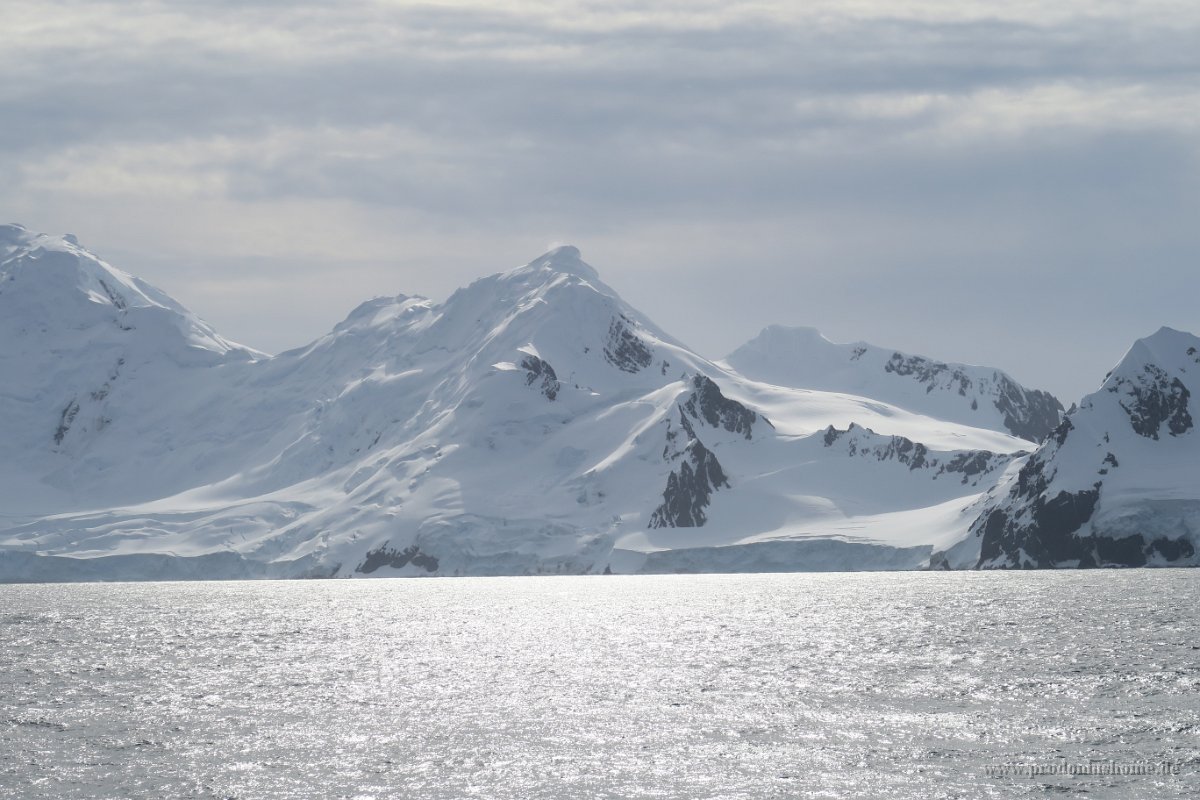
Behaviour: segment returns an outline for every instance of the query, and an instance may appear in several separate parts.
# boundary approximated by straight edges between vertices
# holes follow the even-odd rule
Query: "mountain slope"
[[[171,447],[170,430],[181,427],[177,418],[196,406],[194,398],[211,395],[214,376],[249,365],[263,355],[229,341],[162,292],[104,262],[78,245],[72,237],[47,237],[13,225],[0,226],[0,435],[4,442],[4,458],[0,460],[0,477],[5,487],[5,512],[63,510],[125,498],[149,499],[167,487],[156,479],[137,489],[153,472],[135,458],[159,463],[161,470],[187,469],[178,486],[196,479],[180,460],[160,457]],[[139,453],[104,446],[122,437],[106,433],[111,427],[122,428],[140,424],[149,448]],[[88,489],[92,483],[109,489],[92,496]]]
[[[914,412],[969,425],[1006,431],[1033,444],[1041,441],[1058,423],[1063,411],[1061,403],[1047,392],[1025,389],[1003,372],[994,369],[941,362],[861,343],[833,344],[814,329],[771,326],[727,357],[726,364],[749,378],[781,386],[848,393],[880,400]]]
[[[1193,414],[1200,414],[1192,395],[1200,372],[1200,338],[1166,328],[1136,343],[1107,377],[1099,391],[1085,398],[1063,421],[1048,441],[985,502],[967,540],[945,554],[946,565],[990,568],[1188,565],[1200,563],[1200,490],[1195,481],[1200,472],[1200,445]]]
[[[965,516],[1029,445],[984,415],[965,423],[864,396],[764,384],[691,352],[618,297],[572,247],[558,248],[521,267],[480,279],[441,303],[404,295],[367,301],[312,345],[271,357],[228,342],[165,294],[111,267],[72,241],[3,228],[0,368],[0,579],[129,577],[254,577],[494,574],[717,569],[916,568],[961,536],[971,521]]]
[[[109,265],[80,246],[73,236],[54,237],[33,233],[18,225],[0,225],[0,298],[6,298],[2,320],[6,334],[36,341],[43,348],[80,342],[79,332],[92,332],[93,325],[108,325],[126,332],[141,331],[161,337],[160,346],[178,356],[182,347],[195,351],[192,356],[201,361],[223,356],[250,357],[263,355],[221,338],[213,329],[160,290]],[[67,323],[55,331],[55,323]],[[37,353],[32,346],[24,352]]]

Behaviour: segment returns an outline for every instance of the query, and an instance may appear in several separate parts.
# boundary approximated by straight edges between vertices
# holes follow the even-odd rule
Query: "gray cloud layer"
[[[0,161],[0,215],[43,230],[72,230],[109,259],[156,282],[233,336],[271,350],[317,337],[364,296],[401,291],[441,295],[479,274],[528,260],[553,241],[574,241],[615,287],[684,340],[717,357],[770,322],[817,325],[837,340],[865,339],[950,359],[992,363],[1073,399],[1096,383],[1133,338],[1166,324],[1197,330],[1200,89],[1200,10],[1187,3],[966,4],[933,2],[689,3],[441,3],[16,3],[0,31]]]

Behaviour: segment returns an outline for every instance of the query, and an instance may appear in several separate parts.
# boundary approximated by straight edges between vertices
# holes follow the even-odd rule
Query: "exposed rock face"
[[[90,431],[94,433],[103,429],[110,421],[105,414],[105,401],[113,390],[113,384],[118,379],[121,369],[125,362],[124,358],[119,358],[102,385],[72,397],[62,409],[52,438],[55,445],[61,448],[69,436],[73,440]]]
[[[1025,389],[1003,373],[995,373],[994,378],[994,392],[992,403],[1002,416],[1005,428],[1013,435],[1039,443],[1058,424],[1063,412],[1063,405],[1052,395],[1043,391]],[[917,356],[905,356],[897,351],[883,368],[887,372],[910,378],[923,385],[928,394],[936,388],[950,386],[960,397],[967,397],[975,388],[976,382],[963,367],[959,367]],[[972,408],[978,408],[977,402]]]
[[[1014,435],[1033,442],[1041,442],[1057,426],[1063,415],[1063,405],[1052,395],[1045,391],[1024,389],[1006,376],[997,384],[998,394],[994,402],[996,408],[1003,416],[1005,427]]]
[[[1098,566],[1097,558],[1102,557],[1094,540],[1083,540],[1076,535],[1092,517],[1099,497],[1100,481],[1087,489],[1074,492],[1049,490],[1053,473],[1047,469],[1048,453],[1040,451],[1029,459],[1019,472],[1006,508],[994,508],[984,513],[974,525],[972,530],[982,537],[979,566],[1049,566],[1074,561],[1081,567]],[[1053,448],[1061,447],[1071,429],[1070,419],[1065,419],[1055,434]]]
[[[988,451],[965,451],[954,453],[932,453],[925,445],[901,436],[884,436],[852,423],[843,431],[829,425],[822,436],[825,448],[843,447],[847,456],[867,458],[879,461],[893,461],[906,466],[910,471],[927,470],[935,480],[944,474],[958,477],[963,485],[975,486],[985,479],[992,481],[1013,459],[1025,454],[999,454]]]
[[[436,571],[439,565],[438,558],[422,553],[416,545],[412,545],[402,550],[394,549],[385,545],[367,552],[363,561],[354,570],[361,574],[371,574],[384,567],[400,569],[410,564],[431,573]]]
[[[755,422],[761,419],[769,425],[767,420],[738,402],[725,397],[716,383],[704,375],[697,375],[692,380],[692,392],[681,408],[695,419],[704,421],[711,427],[742,435],[747,440],[752,439],[753,427]]]
[[[114,290],[109,284],[109,282],[99,278],[98,282],[111,303],[114,307],[120,311],[126,311],[128,308],[128,301],[119,293]]]
[[[1193,423],[1190,411],[1189,368],[1195,369],[1195,336],[1165,329],[1137,343],[1107,378],[1099,391],[1084,399],[985,507],[970,529],[980,548],[975,566],[986,568],[1030,568],[1195,564],[1200,534],[1200,491],[1193,476],[1200,474],[1200,443],[1191,436]]]
[[[554,370],[547,362],[537,356],[526,354],[519,365],[527,371],[526,384],[530,386],[537,386],[539,390],[548,400],[553,401],[557,398],[560,387],[560,383]]]
[[[653,528],[678,527],[702,527],[707,521],[705,510],[710,503],[712,494],[720,488],[729,488],[729,483],[723,469],[715,457],[696,436],[681,407],[679,427],[671,426],[668,420],[667,443],[663,452],[664,459],[678,463],[669,475],[662,502],[652,513],[648,527]]]
[[[971,451],[957,455],[946,461],[937,474],[962,474],[962,484],[972,483],[977,476],[989,474],[1008,464],[1015,456],[1007,454],[997,454],[986,451]]]
[[[61,445],[79,412],[80,408],[78,401],[73,398],[62,411],[59,423],[53,438],[56,445]]]
[[[760,420],[770,426],[769,421],[740,403],[725,396],[713,380],[703,375],[695,375],[690,382],[691,389],[677,407],[678,426],[668,421],[667,442],[662,452],[663,460],[678,463],[669,475],[662,502],[650,516],[649,528],[680,527],[701,527],[708,521],[705,512],[715,491],[730,486],[726,473],[711,450],[701,441],[696,432],[697,424],[736,435],[747,441],[753,439],[754,424]]]
[[[1141,436],[1157,440],[1164,424],[1170,436],[1180,436],[1193,428],[1193,421],[1188,409],[1191,393],[1178,377],[1173,377],[1157,365],[1146,365],[1140,374],[1131,379],[1117,377],[1112,379],[1106,390],[1122,396],[1120,404],[1128,415],[1133,430]]]
[[[624,372],[637,373],[649,366],[653,358],[651,351],[632,329],[634,324],[629,318],[622,314],[612,320],[609,330],[608,340],[604,348],[605,359],[611,364]]]
[[[952,368],[947,364],[935,361],[919,356],[907,356],[896,351],[884,366],[884,371],[911,378],[926,386],[926,392],[932,392],[938,382],[957,388],[958,395],[965,397],[973,383],[963,370]],[[856,347],[857,353],[856,360],[863,355],[864,350]]]
[[[906,465],[911,469],[919,469],[928,465],[926,461],[927,447],[901,436],[881,437],[869,429],[864,429],[852,423],[846,430],[839,430],[831,425],[825,431],[823,438],[825,447],[831,447],[846,437],[846,448],[849,455],[869,454],[880,460],[895,460]],[[868,437],[868,445],[862,446],[855,434],[862,434]]]
[[[1043,462],[1031,460],[1021,474],[1016,497],[1024,500],[1024,508],[1015,514],[1007,509],[990,509],[972,528],[982,536],[979,566],[995,568],[1096,567],[1138,567],[1147,565],[1157,555],[1169,563],[1189,559],[1195,555],[1194,545],[1187,539],[1133,533],[1112,536],[1087,529],[1100,499],[1102,483],[1098,481],[1093,488],[1075,492],[1059,491],[1052,496],[1047,490]]]

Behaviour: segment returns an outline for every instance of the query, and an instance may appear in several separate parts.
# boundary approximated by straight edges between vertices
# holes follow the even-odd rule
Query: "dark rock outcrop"
[[[1120,404],[1128,415],[1134,431],[1144,437],[1157,440],[1164,424],[1170,436],[1180,436],[1193,428],[1193,421],[1189,411],[1190,392],[1178,377],[1171,378],[1163,369],[1153,365],[1146,365],[1136,380],[1113,378],[1108,387],[1108,391],[1127,395]]]
[[[1052,394],[1038,390],[1026,390],[1005,376],[998,385],[999,393],[995,401],[995,405],[1002,415],[1006,428],[1014,435],[1032,442],[1041,442],[1059,423],[1063,416],[1063,406]]]
[[[844,431],[831,426],[825,429],[822,440],[828,449],[843,440],[847,456],[871,458],[880,461],[892,461],[905,466],[910,470],[932,470],[934,480],[943,475],[961,476],[961,483],[975,485],[980,478],[992,475],[1005,468],[1011,461],[1025,453],[1001,454],[981,450],[956,452],[952,454],[932,453],[925,445],[902,436],[885,436],[853,423]]]
[[[931,392],[940,379],[947,376],[947,383],[953,386],[957,383],[957,391],[960,396],[965,396],[972,387],[973,383],[970,377],[960,370],[956,369],[945,363],[935,361],[919,356],[906,356],[896,351],[884,366],[886,372],[912,378],[926,386],[926,391]]]
[[[651,513],[648,528],[677,527],[702,527],[707,521],[705,510],[710,504],[712,494],[719,489],[729,487],[728,479],[716,457],[698,438],[684,411],[680,408],[680,424],[677,429],[668,422],[667,442],[663,452],[664,460],[678,463],[668,476],[662,503]]]
[[[647,346],[632,330],[634,323],[622,314],[612,320],[609,330],[608,339],[603,351],[606,361],[624,372],[637,373],[649,366],[654,357]]]
[[[1052,395],[1043,391],[1025,389],[1002,373],[997,372],[994,377],[996,394],[993,403],[1002,416],[1006,429],[1015,436],[1034,442],[1040,442],[1053,430],[1063,416],[1063,405]],[[974,388],[975,382],[962,368],[918,356],[905,356],[897,351],[884,366],[886,372],[910,378],[925,386],[926,392],[932,392],[938,385],[945,385],[964,397]],[[972,409],[978,408],[977,401],[972,400]]]
[[[526,354],[519,365],[526,371],[526,384],[530,386],[537,385],[538,389],[548,400],[553,401],[557,398],[561,385],[554,370],[549,363],[534,355]]]
[[[1055,431],[1049,443],[1031,457],[1021,469],[1006,498],[981,514],[972,527],[972,533],[980,537],[980,555],[976,566],[981,568],[1126,567],[1144,566],[1156,555],[1169,562],[1190,558],[1195,552],[1189,540],[1137,532],[1124,532],[1120,535],[1094,531],[1088,523],[1092,521],[1102,494],[1103,484],[1099,479],[1090,488],[1073,491],[1051,490],[1056,470],[1053,456],[1068,441],[1074,426],[1067,416]],[[1119,461],[1109,451],[1101,463],[1116,467]],[[1109,471],[1103,467],[1098,472],[1101,477]]]
[[[356,567],[355,571],[361,574],[371,574],[384,566],[399,569],[411,564],[431,573],[438,569],[439,563],[437,558],[422,552],[415,544],[401,550],[390,548],[386,544],[374,550],[368,551],[365,555],[363,562]]]
[[[697,375],[692,380],[692,392],[683,405],[683,410],[697,420],[701,420],[711,427],[742,435],[747,440],[751,440],[754,423],[760,419],[770,424],[767,420],[738,402],[724,396],[717,384],[705,375]]]
[[[56,445],[61,445],[75,420],[80,410],[79,402],[73,398],[62,411],[60,415],[60,421],[53,438]]]
[[[729,488],[729,483],[716,457],[698,440],[693,440],[686,448],[678,468],[669,473],[666,489],[663,494],[663,503],[652,512],[649,528],[678,527],[701,527],[708,521],[704,509],[709,505],[712,493],[719,488]]]

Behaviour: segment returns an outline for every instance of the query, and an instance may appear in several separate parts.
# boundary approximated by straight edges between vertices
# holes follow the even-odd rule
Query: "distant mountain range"
[[[1200,492],[1188,368],[1200,375],[1200,339],[1167,329],[1137,343],[1100,389],[1065,416],[1054,396],[1021,386],[1000,370],[946,363],[863,344],[833,345],[813,330],[771,327],[721,362],[709,361],[674,339],[618,297],[572,247],[559,247],[524,266],[478,280],[440,304],[407,295],[367,301],[327,335],[306,347],[272,357],[229,341],[163,292],[109,265],[69,237],[40,236],[19,226],[0,226],[0,581],[1027,567],[1195,564]]]

